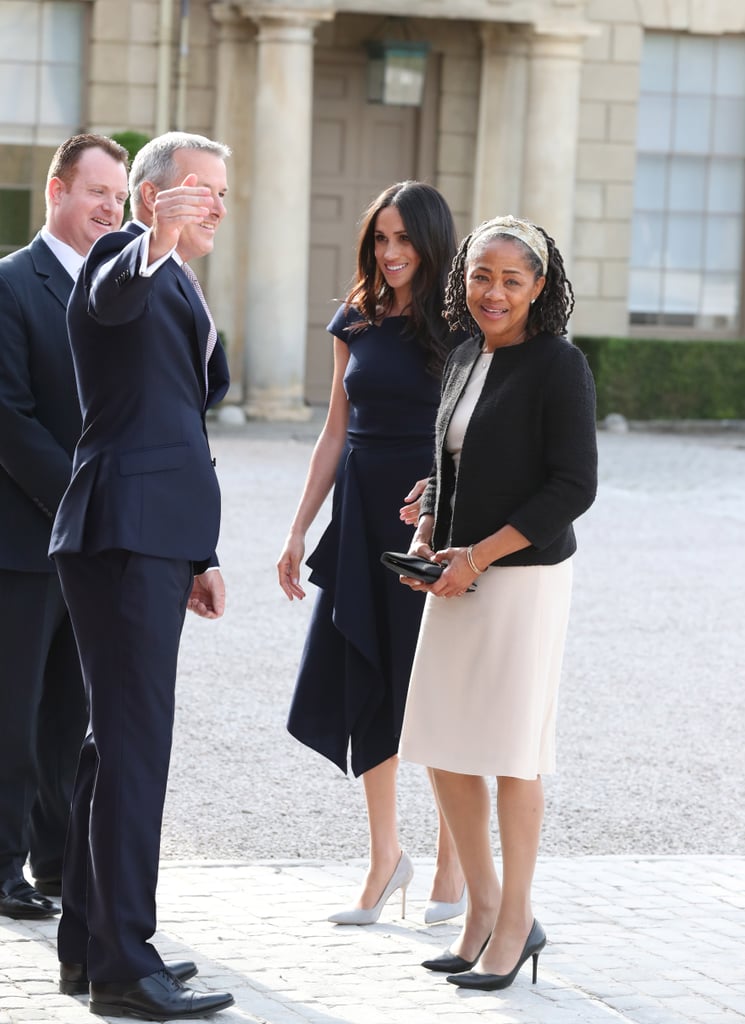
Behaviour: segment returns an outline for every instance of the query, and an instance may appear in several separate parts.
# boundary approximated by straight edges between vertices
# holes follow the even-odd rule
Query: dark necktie
[[[183,262],[182,267],[185,274],[193,286],[208,317],[210,326],[209,331],[206,350],[206,363],[208,363],[213,352],[217,341],[217,330],[200,284],[196,276],[187,263]]]

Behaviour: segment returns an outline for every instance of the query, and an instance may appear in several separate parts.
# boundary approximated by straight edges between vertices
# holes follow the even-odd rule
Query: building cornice
[[[482,22],[530,24],[542,32],[564,35],[584,37],[594,32],[585,18],[585,0],[456,0],[413,0],[407,6],[405,17],[420,19],[471,20]],[[402,17],[402,0],[238,0],[225,0],[224,3],[213,2],[212,9],[223,7],[234,10],[241,16],[255,20],[268,19],[328,21],[340,13],[375,15],[382,17]]]

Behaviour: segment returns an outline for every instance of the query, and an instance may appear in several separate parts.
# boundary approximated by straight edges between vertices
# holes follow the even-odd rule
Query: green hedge
[[[128,130],[111,133],[111,138],[125,148],[128,152],[130,164],[139,151],[150,139],[146,134],[136,131]],[[131,216],[130,202],[128,198],[125,205],[123,221],[125,222],[129,220]]]
[[[578,337],[572,340],[585,352],[594,375],[598,394],[598,419],[611,413],[619,413],[632,420],[667,419],[745,419],[745,341],[677,340]]]
[[[113,132],[110,137],[121,145],[127,150],[131,161],[140,149],[150,140],[149,136],[141,132],[130,130],[121,130],[123,131]]]

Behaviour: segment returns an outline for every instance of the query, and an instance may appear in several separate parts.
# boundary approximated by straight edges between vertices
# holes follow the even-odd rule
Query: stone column
[[[247,255],[247,231],[252,175],[253,123],[253,98],[255,90],[255,30],[253,24],[223,3],[212,3],[210,9],[213,20],[217,23],[215,65],[215,97],[214,138],[231,146],[232,154],[227,166],[229,191],[226,202],[227,214],[219,230],[214,251],[207,262],[207,294],[211,310],[226,347],[231,373],[231,387],[227,400],[238,402],[243,399],[243,381],[246,282],[248,270]]]
[[[248,235],[248,274],[246,286],[244,406],[249,417],[268,419],[306,418],[304,392],[309,252],[314,28],[318,19],[299,14],[257,16],[244,8],[258,23],[253,145],[253,171]]]
[[[571,261],[573,228],[576,161],[578,138],[581,59],[584,37],[581,31],[563,34],[536,31],[530,40],[528,71],[528,101],[524,132],[523,182],[522,211],[525,217],[542,226],[556,241],[567,262]]]
[[[473,226],[489,218],[510,213],[519,216],[521,209],[523,161],[523,139],[526,121],[529,36],[522,26],[483,22],[481,26],[482,55],[478,131],[474,175]]]

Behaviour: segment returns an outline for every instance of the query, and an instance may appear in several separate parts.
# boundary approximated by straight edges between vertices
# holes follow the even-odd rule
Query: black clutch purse
[[[413,578],[426,583],[434,583],[440,576],[445,566],[414,555],[398,552],[387,551],[382,554],[380,560],[385,567],[393,571],[398,575]]]

